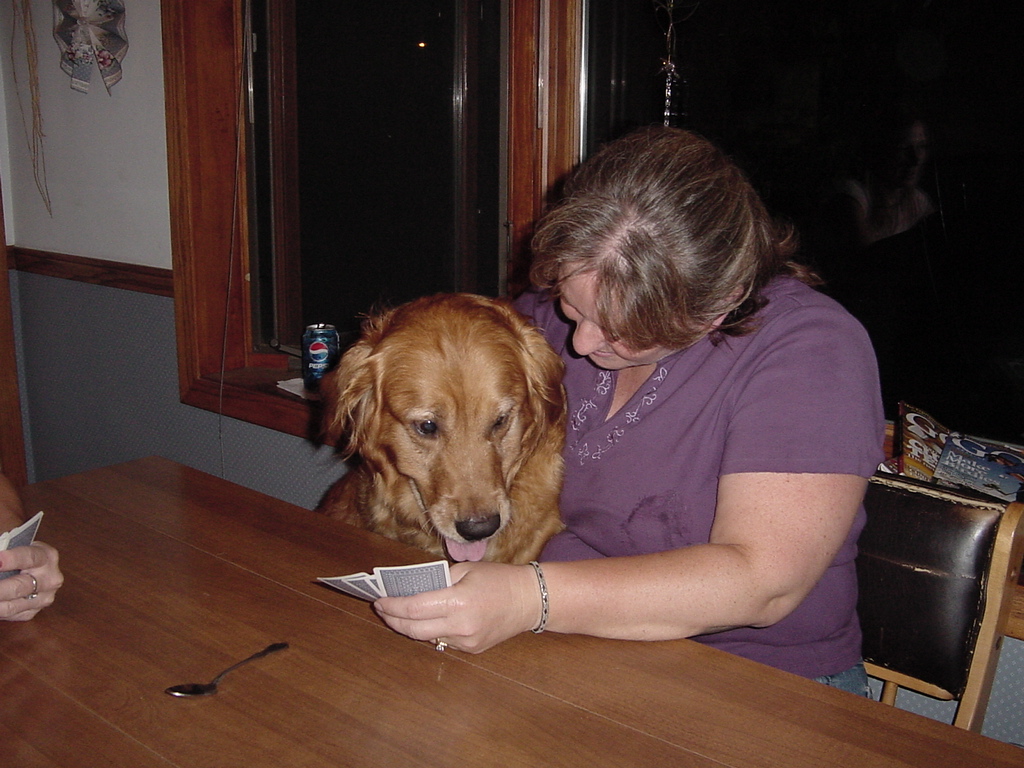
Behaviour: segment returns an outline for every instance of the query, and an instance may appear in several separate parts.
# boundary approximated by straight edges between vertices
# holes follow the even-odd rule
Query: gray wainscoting
[[[310,509],[331,483],[345,471],[329,447],[317,447],[305,440],[181,404],[178,397],[173,299],[23,272],[12,272],[12,288],[31,481],[40,481],[149,455],[159,455]]]

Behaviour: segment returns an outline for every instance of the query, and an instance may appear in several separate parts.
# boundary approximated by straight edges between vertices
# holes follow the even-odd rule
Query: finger
[[[0,582],[0,599],[11,600],[20,598],[24,598],[33,593],[38,594],[39,588],[39,584],[37,578],[32,574],[22,571]]]
[[[13,621],[26,621],[34,617],[47,604],[35,605],[38,601],[14,600],[8,601],[0,602],[0,620]]]
[[[20,574],[0,581],[0,601],[12,601],[20,598],[21,594],[24,594],[23,584],[19,583]]]
[[[54,592],[40,592],[38,582],[32,575],[23,573],[9,579],[4,586],[8,589],[12,586],[17,594],[9,599],[0,601],[0,619],[16,621],[22,621],[30,619],[43,608],[51,604],[54,598]]]
[[[451,566],[449,571],[451,579],[453,585],[459,582],[471,570],[474,563],[466,562],[460,562]]]
[[[424,620],[441,618],[448,615],[450,607],[447,597],[439,596],[450,591],[446,589],[422,593],[416,595],[404,597],[387,597],[376,600],[373,605],[378,611],[393,617],[414,620]]]
[[[380,618],[393,630],[412,639],[431,642],[440,637],[446,637],[450,641],[451,633],[445,619],[434,619],[419,621],[387,615],[382,613]]]
[[[48,556],[47,548],[36,545],[11,548],[0,553],[0,572],[12,570],[25,570],[42,567],[46,564]]]

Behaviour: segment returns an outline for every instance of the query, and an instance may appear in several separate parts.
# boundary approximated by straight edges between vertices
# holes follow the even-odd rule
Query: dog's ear
[[[510,305],[501,305],[509,323],[520,340],[523,369],[526,373],[529,420],[524,438],[531,451],[536,449],[547,435],[563,435],[566,417],[566,397],[563,385],[564,364],[539,330],[527,321],[525,317]]]
[[[344,443],[343,456],[347,458],[359,451],[366,441],[366,437],[376,429],[379,415],[379,376],[374,360],[374,351],[392,315],[390,311],[369,318],[364,322],[360,339],[344,353],[338,365],[321,380],[320,391],[325,405],[323,427],[324,435],[340,446]]]
[[[358,448],[360,430],[358,425],[363,421],[362,415],[367,412],[367,406],[372,397],[372,379],[367,362],[373,347],[361,339],[346,351],[336,367],[322,378],[320,385],[320,394],[324,403],[323,434],[339,446],[345,458],[350,457]]]
[[[566,418],[566,396],[563,384],[564,363],[537,328],[530,326],[523,331],[526,339],[528,381],[539,428],[544,431],[545,425],[555,428],[558,433],[564,430]]]

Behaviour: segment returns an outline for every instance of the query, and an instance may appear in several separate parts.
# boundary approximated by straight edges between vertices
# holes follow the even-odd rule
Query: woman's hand
[[[0,572],[18,570],[22,573],[0,581],[0,620],[25,621],[31,619],[42,609],[52,604],[56,593],[63,583],[63,576],[58,567],[58,551],[43,542],[36,542],[29,546],[19,547],[0,552]]]
[[[407,597],[381,598],[374,603],[375,610],[391,628],[414,639],[432,642],[443,640],[448,646],[471,653],[480,653],[513,636],[537,626],[541,616],[541,597],[537,577],[531,565],[517,566],[485,562],[455,564],[450,568],[454,586]]]

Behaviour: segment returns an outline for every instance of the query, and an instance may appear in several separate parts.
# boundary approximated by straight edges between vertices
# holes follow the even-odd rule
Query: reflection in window
[[[967,0],[896,2],[821,3],[811,0],[712,2],[676,2],[677,124],[708,136],[732,154],[746,170],[774,213],[798,223],[805,246],[803,254],[823,271],[830,287],[870,328],[879,354],[888,417],[894,417],[898,399],[906,399],[951,428],[1015,442],[1024,440],[1024,326],[1018,320],[1024,273],[1018,263],[1024,250],[1024,179],[1018,115],[1023,63],[1021,3],[999,9]],[[665,27],[653,4],[628,0],[589,0],[587,147],[591,148],[636,126],[663,120]],[[825,204],[845,180],[864,179],[870,136],[897,112],[914,115],[927,127],[928,151],[917,184],[936,210],[912,226],[871,246],[837,254],[835,240],[841,235]],[[906,153],[897,141],[890,150]]]

